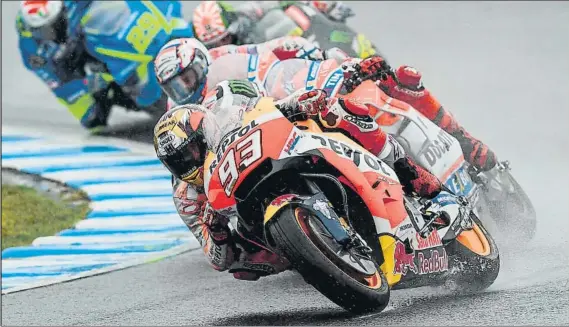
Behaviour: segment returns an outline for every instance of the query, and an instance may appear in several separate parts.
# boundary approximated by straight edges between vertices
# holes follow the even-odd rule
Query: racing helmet
[[[67,18],[63,1],[44,1],[32,0],[30,1],[20,1],[20,8],[21,16],[25,24],[29,26],[33,37],[37,39],[54,41],[58,43],[66,43],[68,35],[67,31],[68,25]]]
[[[163,91],[178,105],[196,103],[201,103],[207,91],[207,79],[208,67],[211,62],[211,58],[207,50],[203,44],[197,40],[192,38],[181,38],[172,40],[165,44],[160,50],[154,60],[154,66],[155,74]]]
[[[190,183],[197,183],[201,180],[200,171],[203,166],[207,152],[207,143],[203,133],[204,107],[199,105],[189,105],[179,106],[165,113],[158,121],[154,129],[154,147],[158,158],[169,171],[177,178]]]
[[[222,2],[212,1],[203,1],[194,9],[192,20],[195,35],[200,41],[204,43],[207,48],[212,48],[235,43],[235,36],[238,30],[239,25],[235,18],[234,10],[229,5]]]

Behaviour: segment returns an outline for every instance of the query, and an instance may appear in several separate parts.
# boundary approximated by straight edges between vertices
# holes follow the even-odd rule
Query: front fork
[[[406,197],[406,202],[405,204],[408,210],[408,213],[420,237],[425,238],[433,231],[451,226],[452,229],[460,228],[466,230],[472,229],[472,222],[470,218],[470,214],[473,209],[469,200],[463,196],[456,196],[456,203],[460,206],[458,216],[453,220],[449,213],[443,210],[437,211],[433,211],[429,210],[433,204],[432,200],[410,198]]]
[[[301,174],[305,179],[310,196],[304,196],[293,194],[282,195],[271,202],[265,211],[265,224],[281,209],[290,204],[304,209],[310,212],[322,225],[329,234],[329,236],[346,250],[354,249],[365,255],[371,255],[372,250],[361,236],[356,231],[350,223],[349,214],[347,204],[347,196],[341,184],[334,176],[325,174]],[[343,208],[335,208],[330,202],[324,193],[316,183],[310,179],[319,178],[331,181],[338,186],[343,198]],[[341,216],[336,212],[341,212]]]
[[[373,251],[367,244],[363,238],[358,234],[351,224],[349,216],[348,199],[344,187],[338,179],[331,175],[325,174],[310,174],[304,173],[303,176],[307,178],[306,182],[310,190],[318,196],[320,194],[330,207],[330,211],[336,216],[331,222],[328,218],[328,226],[321,220],[330,233],[329,227],[333,229],[337,231],[336,236],[334,237],[337,242],[343,245],[346,249],[355,248],[357,249],[366,255],[371,255]],[[342,196],[343,207],[342,209],[343,217],[338,216],[336,212],[316,183],[310,180],[310,178],[319,178],[329,180],[335,184]]]

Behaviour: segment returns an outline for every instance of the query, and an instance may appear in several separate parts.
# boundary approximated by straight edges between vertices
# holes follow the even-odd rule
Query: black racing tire
[[[500,257],[498,248],[495,241],[483,225],[477,216],[471,213],[471,217],[474,223],[474,229],[471,231],[464,231],[461,233],[475,233],[482,236],[486,239],[487,243],[485,250],[481,253],[474,252],[471,248],[460,242],[458,238],[453,241],[445,247],[449,257],[449,267],[460,267],[459,271],[450,279],[455,282],[458,292],[471,293],[483,291],[492,285],[498,276],[500,268]]]
[[[331,254],[327,253],[319,248],[317,238],[307,235],[306,228],[310,229],[309,224],[303,224],[302,219],[310,219],[309,215],[303,218],[297,214],[300,209],[288,206],[277,213],[268,224],[268,231],[278,250],[290,261],[293,266],[304,278],[308,282],[329,299],[349,312],[357,314],[382,311],[388,304],[390,296],[390,289],[386,279],[381,269],[377,268],[377,272],[373,279],[373,285],[365,285],[365,280],[359,281],[333,262],[334,258],[330,258]]]

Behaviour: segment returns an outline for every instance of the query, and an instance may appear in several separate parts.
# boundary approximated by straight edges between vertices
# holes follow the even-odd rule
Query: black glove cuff
[[[277,109],[279,109],[284,116],[291,121],[300,120],[305,120],[308,118],[306,114],[299,111],[298,108],[298,104],[294,105],[295,104],[284,103],[286,104],[276,104]]]

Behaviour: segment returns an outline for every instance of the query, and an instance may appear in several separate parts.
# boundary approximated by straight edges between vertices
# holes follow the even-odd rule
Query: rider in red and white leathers
[[[450,112],[445,109],[429,90],[424,87],[421,80],[423,75],[413,67],[405,65],[393,70],[381,57],[373,57],[361,64],[361,70],[345,75],[348,92],[363,80],[370,79],[375,80],[377,85],[389,96],[401,101],[408,103],[441,128],[457,139],[460,144],[466,160],[480,172],[487,172],[497,167],[497,157],[489,147],[466,131],[457,121]]]
[[[207,50],[203,44],[196,39],[189,38],[183,39],[175,39],[164,45],[154,61],[156,75],[161,85],[169,96],[168,109],[173,106],[190,103],[200,103],[199,99],[204,97],[208,90],[208,85],[214,86],[222,80],[235,79],[245,79],[259,83],[261,74],[266,74],[269,68],[280,61],[295,58],[314,60],[322,60],[324,56],[323,52],[311,42],[302,37],[294,36],[285,36],[261,44],[241,45],[227,45]],[[168,84],[182,73],[194,52],[195,48],[204,54],[207,65],[199,68],[198,74],[207,75],[207,82],[199,92],[193,93],[191,97],[180,97],[179,92],[175,92],[175,87],[170,87]],[[179,59],[181,63],[173,66],[172,62],[176,63]],[[191,78],[200,78],[196,76]]]
[[[340,56],[319,62],[301,59],[292,59],[281,61],[273,59],[265,61],[258,55],[258,65],[252,65],[252,56],[241,51],[254,48],[249,46],[227,48],[231,53],[219,56],[212,63],[201,48],[193,46],[194,42],[175,40],[165,46],[155,60],[156,72],[164,91],[179,104],[199,103],[214,111],[219,106],[245,106],[258,95],[267,95],[264,87],[256,83],[270,79],[270,68],[290,61],[300,61],[307,69],[296,72],[308,79],[316,72],[307,68],[317,64],[337,67],[341,63],[344,74],[352,72],[356,63],[344,56]],[[203,193],[203,167],[196,167],[179,179],[174,179],[174,201],[180,215],[202,245],[207,256],[214,268],[221,271],[229,269],[236,278],[252,280],[287,268],[287,264],[275,254],[257,245],[252,245],[247,241],[241,242],[249,245],[249,249],[236,250],[227,228],[227,218],[211,210]],[[407,192],[415,192],[430,199],[444,193],[437,178],[411,161],[398,143],[384,132],[369,116],[366,107],[343,99],[327,99],[324,91],[315,89],[311,91],[300,90],[276,102],[281,109],[294,108],[312,116],[332,112],[338,120],[332,127],[343,131],[388,164],[393,167]],[[308,54],[315,54],[318,49],[305,50],[283,45],[274,48],[271,55],[283,58],[296,58]],[[369,70],[380,69],[380,65],[365,66],[367,60],[358,63]],[[231,86],[227,79],[242,80],[239,88]],[[217,85],[212,83],[217,79],[225,80]],[[197,155],[202,152],[194,149],[191,153]],[[211,91],[207,85],[216,85]]]
[[[357,58],[345,59],[344,62],[350,62],[348,69],[340,69],[339,66],[346,64],[328,64],[329,60],[325,60],[319,65],[314,65],[296,60],[287,60],[274,69],[266,80],[264,84],[271,96],[281,98],[300,88],[308,87],[310,83],[306,81],[305,70],[316,71],[314,82],[321,82],[321,86],[331,95],[338,96],[338,94],[351,91],[364,80],[371,79],[389,96],[398,100],[408,103],[441,128],[457,139],[461,146],[466,160],[479,172],[487,172],[497,167],[497,157],[489,147],[468,133],[440,103],[429,90],[424,87],[421,82],[421,73],[409,66],[401,66],[395,70],[390,67],[382,57],[375,56],[364,60]],[[341,57],[340,53],[335,57]],[[494,172],[489,172],[490,176]]]

